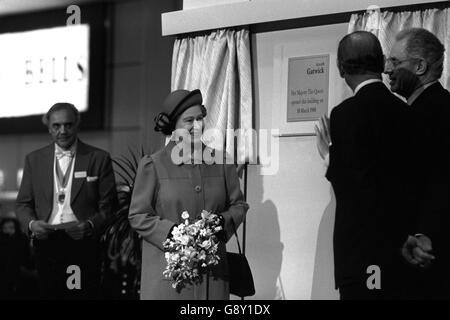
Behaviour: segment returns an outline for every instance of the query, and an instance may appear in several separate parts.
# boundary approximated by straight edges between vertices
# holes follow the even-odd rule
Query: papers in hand
[[[51,225],[51,228],[54,230],[64,230],[76,225],[79,222],[73,221],[71,222],[70,222],[58,224]]]

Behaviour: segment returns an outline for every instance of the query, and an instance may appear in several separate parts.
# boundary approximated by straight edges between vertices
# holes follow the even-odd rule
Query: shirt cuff
[[[424,234],[420,233],[416,233],[414,236],[416,237],[425,236]]]
[[[31,228],[31,224],[36,220],[31,220],[28,225],[28,229],[31,233],[32,232]]]

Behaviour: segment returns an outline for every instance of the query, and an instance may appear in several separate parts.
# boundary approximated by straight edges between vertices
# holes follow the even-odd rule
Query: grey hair
[[[47,113],[43,115],[42,120],[42,121],[44,125],[48,126],[50,117],[53,113],[58,111],[65,110],[72,112],[76,119],[76,125],[79,125],[81,120],[80,112],[78,110],[73,104],[65,102],[61,102],[54,104],[47,112]]]
[[[409,57],[416,58],[421,58],[426,61],[430,69],[430,73],[434,79],[438,79],[441,77],[443,70],[444,56],[445,48],[441,42],[434,34],[427,30],[422,28],[409,28],[411,29],[406,29],[397,34],[396,38],[397,42],[406,39],[406,53]]]

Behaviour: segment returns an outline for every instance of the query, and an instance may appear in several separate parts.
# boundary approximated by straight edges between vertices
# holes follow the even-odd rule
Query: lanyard
[[[69,178],[74,157],[71,157],[70,161],[67,167],[67,169],[64,175],[63,176],[62,170],[59,164],[59,161],[56,157],[55,162],[56,173],[58,185],[58,202],[63,203],[65,199],[65,193],[64,191],[66,187],[69,180]]]

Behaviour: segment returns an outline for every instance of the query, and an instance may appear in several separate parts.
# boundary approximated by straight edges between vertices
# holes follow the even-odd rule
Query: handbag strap
[[[242,252],[238,236],[235,224],[232,215],[230,218],[233,229],[236,239],[238,247],[239,254],[243,255],[242,254]],[[225,167],[224,165],[222,166],[223,170],[225,185],[225,189],[227,198],[228,200],[228,189],[226,183],[226,176],[225,171]],[[245,168],[246,170],[246,167]]]
[[[233,229],[236,239],[238,248],[239,254],[242,254],[241,248],[237,232],[235,224],[233,219],[231,216],[231,222]]]

